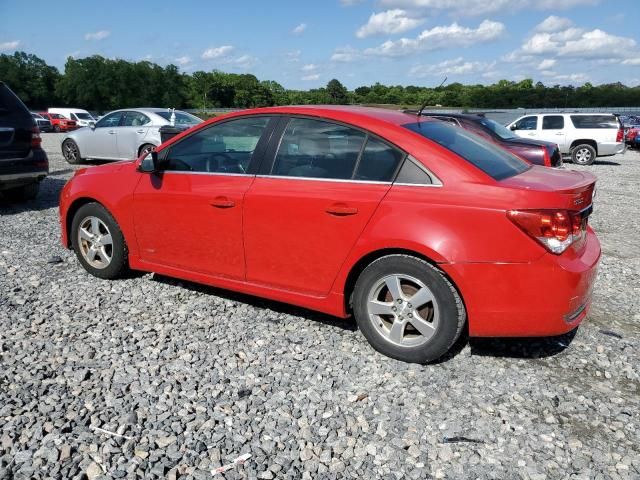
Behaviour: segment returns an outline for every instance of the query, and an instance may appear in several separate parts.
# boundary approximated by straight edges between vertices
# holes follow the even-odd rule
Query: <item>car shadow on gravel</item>
[[[49,176],[41,182],[39,193],[35,199],[26,201],[9,201],[0,194],[0,215],[10,215],[19,214],[28,211],[36,211],[49,209],[58,207],[60,193],[66,182],[66,180]]]
[[[288,304],[249,295],[241,293],[182,280],[153,273],[152,280],[165,284],[180,287],[185,289],[219,297],[224,299],[247,304],[257,308],[270,310],[277,313],[301,317],[308,320],[339,328],[343,330],[353,332],[357,331],[357,326],[355,320],[351,317],[343,319],[319,312]],[[280,322],[280,319],[268,319],[271,321]]]
[[[578,328],[560,336],[544,337],[500,338],[473,338],[469,339],[469,343],[471,351],[471,355],[530,359],[551,357],[562,352],[568,347],[575,337]]]

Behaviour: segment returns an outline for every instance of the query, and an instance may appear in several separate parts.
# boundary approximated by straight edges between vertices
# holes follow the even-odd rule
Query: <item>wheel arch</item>
[[[150,145],[156,148],[159,146],[154,143],[149,141],[147,141],[140,144],[137,150],[137,157],[135,158],[139,157],[142,153],[143,148],[148,145]]]
[[[595,150],[597,156],[598,154],[598,150],[597,143],[595,140],[591,139],[576,139],[578,140],[574,140],[571,144],[570,149],[571,150],[574,148],[579,145],[586,144],[592,146]]]
[[[71,229],[74,217],[77,211],[83,206],[90,203],[97,203],[104,207],[105,209],[109,210],[103,203],[98,200],[94,198],[88,197],[79,197],[74,200],[67,209],[64,221],[65,235],[65,248],[71,248]]]

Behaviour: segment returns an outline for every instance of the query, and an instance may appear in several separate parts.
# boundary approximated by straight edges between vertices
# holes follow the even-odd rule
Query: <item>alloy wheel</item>
[[[591,152],[588,148],[582,148],[577,151],[575,156],[576,162],[580,164],[587,163],[591,160]]]
[[[77,162],[79,153],[78,149],[75,143],[71,141],[67,141],[63,146],[63,152],[65,159],[71,162]]]
[[[88,216],[82,220],[77,232],[78,238],[78,244],[80,248],[80,252],[87,263],[93,267],[99,269],[105,269],[111,262],[113,254],[113,242],[111,233],[105,223],[97,217],[93,216]]]

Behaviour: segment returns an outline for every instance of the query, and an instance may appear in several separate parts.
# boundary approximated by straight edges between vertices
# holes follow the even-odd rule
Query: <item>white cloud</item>
[[[302,51],[298,49],[288,52],[285,54],[287,61],[292,62],[299,62]]]
[[[537,67],[540,71],[548,70],[556,65],[557,61],[554,59],[544,59]]]
[[[22,43],[18,40],[12,40],[14,41],[9,41],[0,43],[0,51],[9,51],[16,50],[19,46]]]
[[[424,18],[412,18],[405,10],[399,9],[393,9],[382,12],[372,14],[367,23],[357,30],[356,35],[359,38],[364,38],[375,35],[386,34],[396,34],[405,32],[416,27],[424,22]]]
[[[521,10],[528,8],[532,8],[540,10],[553,10],[566,9],[578,6],[596,5],[601,0],[490,0],[380,0],[381,5],[388,8],[397,8],[434,11],[448,11],[454,14],[469,16],[475,16],[484,15],[490,13]]]
[[[188,56],[180,56],[182,57],[175,58],[175,62],[179,65],[184,66],[188,64],[192,61],[190,57]]]
[[[341,47],[335,49],[331,57],[331,61],[338,62],[346,63],[351,62],[358,60],[362,58],[362,54],[358,50],[354,48],[349,46]]]
[[[506,29],[503,23],[485,20],[475,29],[461,26],[455,22],[447,26],[437,26],[431,29],[425,30],[415,38],[404,38],[394,41],[387,41],[377,47],[366,49],[364,54],[391,57],[396,57],[408,55],[420,51],[429,51],[450,48],[470,46],[479,43],[489,42],[501,36]]]
[[[85,33],[85,37],[84,35],[85,40],[93,41],[97,41],[102,40],[110,36],[111,34],[112,33],[108,30],[99,30],[101,31]]]
[[[412,68],[409,73],[412,77],[420,78],[433,76],[452,75],[467,75],[490,71],[494,68],[496,62],[487,63],[485,62],[476,62],[466,61],[461,57],[444,61],[437,64],[421,65],[417,65]]]
[[[624,60],[622,63],[626,65],[631,65],[636,66],[640,65],[640,58],[631,58]]]
[[[310,72],[315,70],[319,67],[317,65],[313,64],[307,64],[302,67],[301,70],[305,72]]]
[[[301,79],[304,81],[312,81],[317,80],[321,77],[320,76],[319,74],[311,74],[309,75],[303,76]]]
[[[245,69],[249,68],[253,66],[257,63],[257,59],[251,55],[245,54],[238,57],[226,59],[223,63],[229,64],[233,66],[241,69]]]
[[[567,29],[573,26],[573,22],[566,18],[551,15],[539,24],[534,28],[539,32],[544,32],[551,33],[556,32]]]
[[[363,2],[366,0],[340,0],[341,5],[346,7],[351,6],[353,6]]]
[[[204,59],[214,59],[223,57],[231,53],[234,49],[234,47],[229,45],[226,45],[218,47],[213,47],[209,48],[202,53],[201,57]]]
[[[292,33],[295,35],[299,35],[303,33],[307,28],[307,24],[305,23],[301,23],[294,28],[291,33]]]

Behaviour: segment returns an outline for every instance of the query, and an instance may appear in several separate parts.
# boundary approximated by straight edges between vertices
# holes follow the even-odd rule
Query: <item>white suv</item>
[[[523,116],[507,126],[519,136],[552,142],[558,144],[560,151],[563,155],[571,155],[572,162],[582,165],[589,165],[593,163],[596,157],[613,155],[624,152],[625,146],[623,138],[624,134],[618,118],[612,114],[564,113],[552,113],[548,114],[535,114]]]

